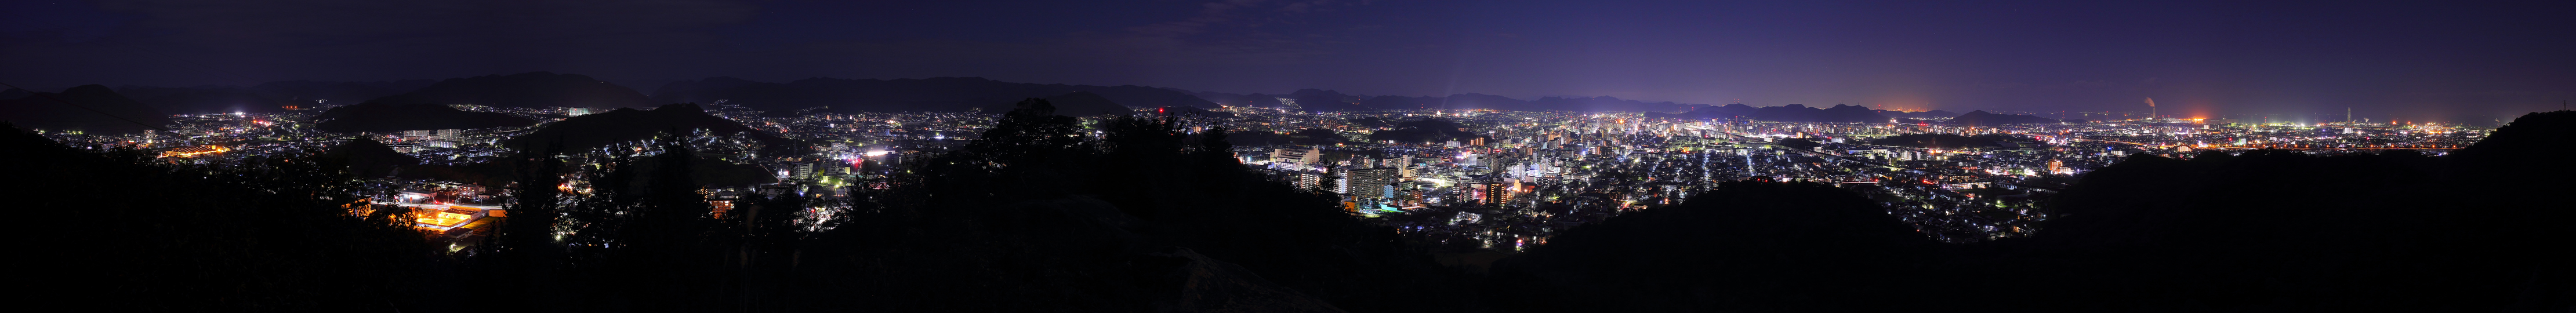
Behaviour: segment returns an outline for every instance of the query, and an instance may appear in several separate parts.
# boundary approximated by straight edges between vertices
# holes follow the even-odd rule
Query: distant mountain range
[[[366,101],[373,104],[473,104],[500,107],[572,107],[605,108],[649,107],[656,104],[633,89],[577,74],[558,74],[547,72],[532,72],[508,75],[493,75],[447,79],[418,90]]]
[[[988,112],[1007,112],[1016,101],[1028,98],[1048,98],[1060,108],[1057,112],[1072,115],[1083,115],[1132,107],[1212,107],[1216,104],[1176,90],[1131,85],[1115,86],[1015,83],[970,77],[949,77],[893,80],[812,78],[783,83],[760,82],[728,77],[714,77],[701,80],[673,82],[657,90],[652,99],[664,103],[709,103],[720,100],[770,112],[778,112],[817,107],[829,107],[832,112],[935,111],[958,111],[982,109]]]
[[[331,100],[339,104],[359,103],[366,100],[409,92],[430,86],[435,80],[418,79],[411,80],[368,82],[307,81],[303,80],[270,82],[250,87],[230,86],[165,87],[127,85],[118,87],[115,92],[172,114],[233,113],[237,112],[256,113],[284,112],[283,106],[313,106],[317,100]]]
[[[1915,112],[1884,110],[1874,110],[1881,115],[1892,118],[1913,118],[1917,119],[1938,118],[1955,117],[1960,115],[1960,113],[1938,110]]]
[[[0,92],[0,121],[7,121],[21,128],[55,131],[77,130],[92,134],[134,134],[150,128],[144,125],[165,126],[171,124],[168,113],[121,95],[107,87],[99,85],[84,85],[67,89],[59,93],[37,93],[14,89]],[[79,106],[62,102],[67,101]]]
[[[647,108],[662,104],[727,102],[777,114],[818,107],[837,113],[905,111],[1004,111],[1023,98],[1044,98],[1056,103],[1064,115],[1125,112],[1130,108],[1215,108],[1219,106],[1278,108],[1294,107],[1308,113],[1406,109],[1480,109],[1524,111],[1647,112],[1666,117],[1709,118],[1739,117],[1786,121],[1837,122],[1884,121],[1893,118],[1947,118],[1958,114],[1942,111],[1918,112],[1886,111],[1843,105],[1820,109],[1797,105],[1758,108],[1739,104],[1721,106],[1631,100],[1612,97],[1543,97],[1531,100],[1476,93],[1435,96],[1351,95],[1332,90],[1304,89],[1282,94],[1205,92],[1133,85],[1109,86],[1018,83],[971,77],[942,77],[919,79],[859,79],[811,78],[780,83],[721,77],[672,82],[654,89],[650,95],[584,75],[534,72],[446,79],[438,81],[342,82],[286,81],[250,87],[211,86],[189,87],[125,86],[119,90],[143,103],[172,113],[271,112],[283,106],[321,99],[365,99],[368,104],[474,104],[505,107]]]
[[[534,125],[536,121],[501,113],[461,111],[442,104],[388,104],[371,103],[349,106],[336,107],[319,115],[318,130],[336,132],[392,132],[410,130],[467,129],[501,127],[520,127]]]
[[[1998,114],[1977,110],[1958,116],[1945,122],[1949,124],[1969,126],[1983,126],[2017,124],[2056,124],[2061,122],[2057,120],[2025,115],[2016,115]]]

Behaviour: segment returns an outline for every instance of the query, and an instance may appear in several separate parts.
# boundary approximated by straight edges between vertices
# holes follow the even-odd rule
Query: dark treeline
[[[218,168],[164,165],[137,153],[73,150],[19,130],[6,135],[7,157],[10,177],[50,183],[13,191],[40,220],[38,259],[84,275],[36,280],[48,294],[109,310],[662,311],[1315,311],[1387,312],[1730,311],[2566,311],[2576,298],[2565,248],[2576,245],[2565,226],[2573,165],[2562,160],[2576,139],[2576,112],[2529,115],[2472,148],[2441,157],[2406,152],[2334,156],[2268,151],[2177,159],[2143,156],[2092,173],[2049,202],[2057,218],[2034,237],[1961,244],[1931,242],[1859,194],[1825,185],[1750,181],[1725,183],[1680,205],[1652,208],[1576,228],[1480,273],[1434,263],[1427,245],[1341,211],[1331,197],[1270,182],[1234,161],[1225,131],[1185,132],[1173,120],[1130,116],[1086,126],[1035,99],[1021,103],[978,141],[957,151],[906,160],[908,175],[857,186],[846,204],[825,198],[752,196],[727,215],[713,216],[692,171],[705,161],[686,144],[662,139],[645,155],[595,155],[583,169],[566,165],[562,148],[533,149],[503,162],[516,186],[556,186],[565,173],[580,171],[600,189],[586,197],[523,187],[498,233],[452,253],[408,229],[398,213],[352,216],[342,207],[357,194],[346,156],[315,153]],[[816,223],[805,207],[847,205],[832,222]]]
[[[0,90],[0,119],[21,128],[51,131],[64,131],[75,130],[93,134],[135,134],[172,124],[167,112],[128,98],[106,87],[98,85],[85,85],[66,89],[59,93],[40,93],[17,89]]]
[[[14,181],[6,196],[25,227],[20,233],[27,246],[18,253],[29,272],[25,297],[83,311],[321,311],[386,310],[442,300],[417,294],[440,282],[441,250],[410,229],[410,218],[389,210],[373,216],[352,216],[346,205],[358,200],[358,186],[339,161],[312,151],[296,157],[253,159],[228,167],[165,165],[139,150],[97,151],[67,147],[14,126],[0,137],[0,176]]]

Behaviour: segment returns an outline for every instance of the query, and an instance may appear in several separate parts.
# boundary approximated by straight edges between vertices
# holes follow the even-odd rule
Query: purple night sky
[[[77,85],[248,85],[277,80],[381,80],[456,77],[536,71],[585,74],[649,92],[665,81],[721,76],[780,82],[808,77],[881,78],[976,76],[1015,82],[1156,86],[1208,91],[1282,93],[1308,87],[1371,95],[1438,95],[1473,92],[1517,97],[1606,95],[1638,100],[1704,103],[1863,105],[1892,109],[2143,110],[2140,98],[2153,97],[2170,112],[2193,114],[2315,114],[2355,107],[2365,115],[2465,120],[2555,108],[2576,89],[2576,6],[2546,1],[2465,4],[2451,1],[2258,4],[2253,1],[1790,1],[1772,2],[1272,1],[687,1],[76,1],[25,0],[1,4],[0,80],[46,91]]]

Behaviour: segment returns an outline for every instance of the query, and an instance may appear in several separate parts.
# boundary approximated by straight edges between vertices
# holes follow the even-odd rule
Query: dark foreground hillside
[[[409,229],[407,219],[390,215],[351,217],[344,205],[358,199],[341,162],[309,152],[306,157],[248,161],[246,165],[226,169],[161,165],[142,151],[92,151],[70,148],[13,127],[0,137],[0,175],[16,182],[4,193],[23,222],[19,263],[36,272],[21,281],[33,287],[20,296],[82,311],[345,311],[411,306],[438,300],[404,295],[448,286],[437,281],[438,250]]]

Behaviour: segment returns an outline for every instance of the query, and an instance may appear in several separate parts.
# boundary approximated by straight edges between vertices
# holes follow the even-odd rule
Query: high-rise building
[[[2065,164],[2062,160],[2052,159],[2047,164],[2047,170],[2049,175],[2062,175],[2073,174],[2065,166]]]
[[[1350,170],[1345,176],[1343,189],[1349,194],[1365,198],[1382,198],[1382,187],[1395,183],[1398,177],[1396,168],[1365,168]]]
[[[1502,205],[1511,201],[1513,192],[1516,188],[1517,182],[1502,182],[1498,181],[1484,183],[1479,186],[1482,192],[1481,199],[1486,205]]]
[[[1296,182],[1296,187],[1301,190],[1312,190],[1320,188],[1326,174],[1321,172],[1309,171],[1299,171]]]

